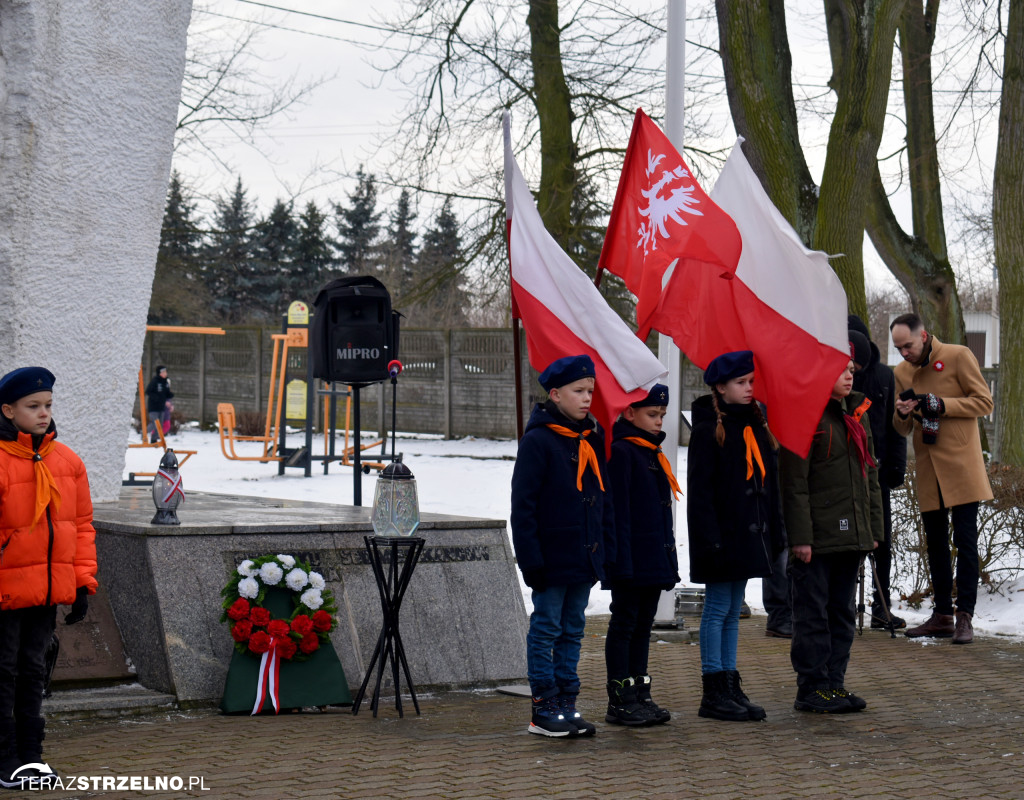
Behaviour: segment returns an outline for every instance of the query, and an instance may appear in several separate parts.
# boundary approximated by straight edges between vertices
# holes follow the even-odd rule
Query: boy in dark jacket
[[[651,697],[651,680],[647,672],[650,636],[661,592],[672,589],[679,580],[673,525],[672,500],[679,492],[678,483],[660,446],[666,435],[662,427],[669,399],[667,386],[657,383],[644,399],[629,406],[613,427],[612,455],[609,464],[615,513],[616,555],[614,564],[606,564],[606,585],[611,591],[611,616],[605,646],[609,701],[606,722],[631,726],[665,723],[670,719],[670,712],[659,707]]]
[[[53,773],[41,762],[45,722],[40,712],[46,680],[46,652],[55,628],[57,605],[73,606],[64,621],[70,625],[83,619],[88,609],[87,595],[96,592],[96,557],[90,493],[86,470],[80,458],[67,446],[55,441],[56,431],[50,414],[54,375],[40,366],[17,369],[0,378],[0,787],[38,790],[46,786],[45,776]]]
[[[163,418],[168,402],[174,395],[170,388],[170,381],[168,377],[166,366],[158,365],[156,369],[156,373],[146,388],[146,396],[147,414],[150,425],[150,443],[155,443],[159,441],[158,427],[162,430]]]
[[[883,539],[882,512],[876,464],[872,454],[871,428],[865,413],[871,401],[852,391],[854,365],[852,359],[836,382],[805,459],[783,448],[780,461],[784,513],[791,554],[790,572],[793,588],[793,635],[790,658],[799,678],[795,709],[829,714],[863,710],[867,702],[845,689],[845,675],[855,631],[855,590],[860,559]]]
[[[602,429],[588,416],[595,383],[595,365],[587,355],[564,357],[553,362],[540,374],[540,383],[548,393],[549,401],[535,406],[519,447],[512,479],[511,525],[514,550],[525,582],[532,590],[533,609],[527,640],[528,675],[532,696],[532,717],[528,732],[553,737],[592,735],[596,729],[580,715],[575,706],[581,685],[576,671],[591,587],[604,577],[604,562],[614,560],[614,515],[605,461]]]

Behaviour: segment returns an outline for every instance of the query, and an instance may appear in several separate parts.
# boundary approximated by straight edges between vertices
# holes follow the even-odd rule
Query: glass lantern
[[[388,465],[380,474],[376,485],[372,515],[372,523],[375,534],[383,537],[410,536],[414,533],[420,522],[416,482],[413,473],[402,462],[396,461]]]
[[[184,500],[183,484],[178,469],[178,462],[173,449],[167,449],[160,462],[158,470],[153,481],[152,490],[153,500],[157,510],[151,524],[170,525],[181,525],[176,513],[176,509]]]

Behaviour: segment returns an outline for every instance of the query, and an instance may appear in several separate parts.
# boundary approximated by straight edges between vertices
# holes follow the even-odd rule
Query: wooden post
[[[206,420],[205,412],[206,376],[206,336],[199,336],[199,377],[198,386],[199,420],[201,429],[205,426]]]

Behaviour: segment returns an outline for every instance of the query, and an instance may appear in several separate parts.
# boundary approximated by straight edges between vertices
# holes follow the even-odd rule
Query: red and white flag
[[[732,277],[742,249],[740,234],[731,218],[715,205],[692,176],[691,170],[658,126],[638,108],[599,263],[599,267],[621,277],[637,299],[638,337],[645,339],[652,328],[670,336],[694,359],[681,340],[692,342],[696,324],[703,315],[701,307],[693,302],[692,280],[728,282]]]
[[[670,336],[693,363],[702,368],[723,352],[748,349],[755,355],[755,395],[767,405],[769,424],[783,446],[805,456],[834,382],[849,359],[846,295],[825,254],[808,250],[768,198],[737,143],[710,197],[700,188],[674,147],[652,121],[638,110],[600,264],[622,278],[637,297],[638,335],[646,337],[650,327]]]
[[[774,206],[744,155],[738,139],[710,195],[733,218],[743,238],[743,248],[731,286],[731,304],[735,314],[733,324],[742,329],[742,338],[734,339],[755,353],[757,396],[766,402],[770,427],[784,446],[804,457],[809,450],[813,434],[836,380],[850,360],[846,292],[823,252],[809,250],[783,215]]]
[[[509,114],[503,117],[506,206],[514,313],[521,319],[526,333],[530,365],[540,371],[553,361],[564,356],[586,354],[593,359],[597,371],[596,389],[591,410],[609,436],[613,419],[629,404],[643,398],[653,385],[667,373],[665,367],[611,308],[595,286],[546,231],[529,189],[512,153]]]

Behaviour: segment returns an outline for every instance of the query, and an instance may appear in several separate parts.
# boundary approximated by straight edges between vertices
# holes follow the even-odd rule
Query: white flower
[[[237,572],[244,577],[249,577],[253,575],[254,562],[249,559],[245,559],[237,568]]]
[[[280,566],[274,562],[266,562],[260,569],[259,574],[264,583],[270,586],[278,584],[283,577],[284,573]]]
[[[278,554],[277,558],[284,566],[286,568],[290,569],[295,566],[295,558],[290,555],[282,555]]]
[[[285,579],[288,588],[294,591],[299,591],[309,583],[309,579],[306,572],[299,568],[295,568],[288,573]]]
[[[300,597],[301,603],[312,610],[317,610],[323,603],[323,599],[320,590],[315,588],[311,588],[304,592]]]
[[[319,572],[311,571],[308,576],[310,585],[317,590],[323,590],[326,586],[324,578]]]
[[[259,593],[259,585],[254,577],[245,577],[238,583],[238,591],[240,596],[244,598],[251,599],[256,598]]]

